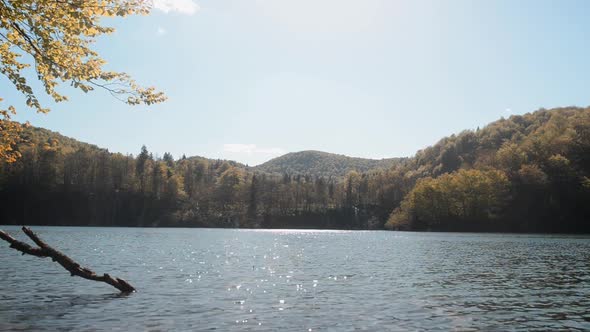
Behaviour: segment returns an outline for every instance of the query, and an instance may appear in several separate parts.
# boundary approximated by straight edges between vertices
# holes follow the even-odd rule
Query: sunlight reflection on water
[[[327,233],[338,234],[342,234],[356,232],[371,232],[369,231],[362,231],[340,230],[335,230],[327,229],[323,230],[309,229],[240,229],[236,232],[248,232],[263,233],[286,234],[322,234]]]
[[[590,237],[481,234],[455,234],[298,230],[246,230],[35,227],[41,236],[50,243],[100,273],[106,272],[130,280],[139,291],[129,296],[119,296],[107,285],[69,277],[63,269],[50,261],[21,255],[5,246],[0,249],[0,330],[109,330],[120,331],[135,330],[306,331],[476,330],[590,330]],[[15,227],[4,227],[12,233],[22,238]]]

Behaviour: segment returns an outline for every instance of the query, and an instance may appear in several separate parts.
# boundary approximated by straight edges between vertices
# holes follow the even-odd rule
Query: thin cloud
[[[167,32],[167,30],[160,26],[157,28],[156,35],[158,36],[162,36],[166,34]]]
[[[247,155],[256,154],[261,154],[278,155],[285,154],[285,151],[283,149],[274,147],[269,148],[263,147],[259,147],[255,144],[224,144],[223,149],[224,152],[236,153],[249,154]]]
[[[153,8],[161,11],[165,13],[176,12],[181,14],[192,15],[196,13],[200,8],[193,0],[153,0]]]

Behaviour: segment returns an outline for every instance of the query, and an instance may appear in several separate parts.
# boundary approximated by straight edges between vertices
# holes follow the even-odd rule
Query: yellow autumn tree
[[[400,207],[391,214],[386,226],[390,228],[416,228],[420,229],[443,228],[447,224],[454,222],[484,223],[495,219],[502,210],[504,206],[510,183],[504,172],[497,170],[478,170],[474,169],[468,170],[462,169],[456,172],[445,174],[437,178],[428,177],[419,180],[414,187],[403,200]]]
[[[104,89],[117,98],[130,105],[159,103],[166,99],[163,93],[158,91],[153,87],[141,87],[128,74],[104,70],[105,61],[92,47],[97,37],[113,33],[114,29],[101,24],[101,19],[109,17],[124,17],[131,15],[149,13],[153,2],[146,0],[0,0],[0,71],[12,84],[14,88],[25,96],[27,106],[42,114],[50,111],[40,103],[28,80],[34,73],[43,86],[44,92],[56,102],[66,101],[67,97],[56,90],[62,84],[67,84],[84,92],[88,92],[97,89]],[[23,126],[10,120],[12,115],[16,114],[16,109],[13,105],[7,106],[0,105],[0,160],[11,162],[21,155],[14,149]]]

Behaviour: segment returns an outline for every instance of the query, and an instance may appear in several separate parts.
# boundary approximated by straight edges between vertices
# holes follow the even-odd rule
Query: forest
[[[285,154],[255,167],[255,170],[270,173],[275,173],[297,175],[302,175],[311,174],[315,176],[326,177],[342,177],[353,171],[364,173],[377,168],[384,169],[390,168],[399,163],[403,162],[407,158],[391,158],[378,160],[361,158],[356,158],[313,150]]]
[[[176,158],[168,153],[155,157],[144,145],[136,155],[124,155],[81,142],[41,128],[28,127],[21,134],[21,143],[16,147],[22,156],[17,161],[0,163],[0,217],[3,224],[108,226],[274,228],[388,229],[399,230],[589,233],[590,227],[590,108],[567,107],[511,116],[475,130],[469,130],[447,137],[407,158],[368,160],[312,151],[289,154],[255,167],[250,167],[236,162],[184,156]]]

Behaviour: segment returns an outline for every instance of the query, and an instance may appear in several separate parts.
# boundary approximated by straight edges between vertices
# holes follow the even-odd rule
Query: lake
[[[418,233],[370,231],[261,230],[36,227],[35,231],[48,243],[94,271],[124,278],[137,288],[139,292],[124,296],[109,285],[69,276],[68,272],[51,260],[22,255],[1,241],[0,248],[0,330],[147,331],[173,330],[264,331],[332,331],[483,330],[488,331],[523,330],[590,330],[590,237],[499,234]],[[17,226],[0,227],[20,239],[27,238]]]

